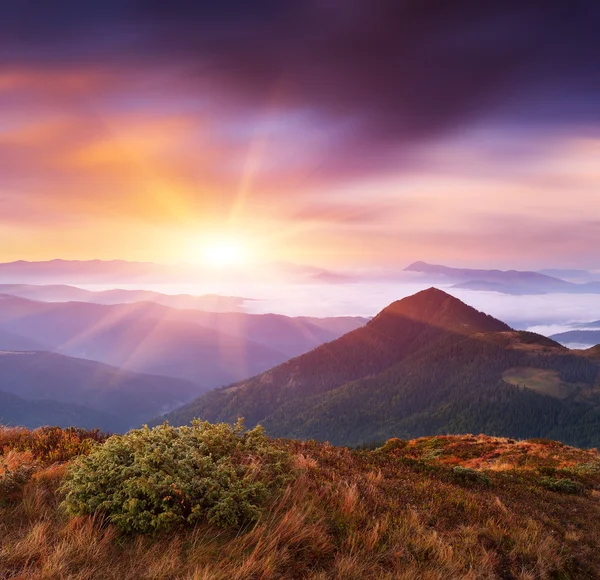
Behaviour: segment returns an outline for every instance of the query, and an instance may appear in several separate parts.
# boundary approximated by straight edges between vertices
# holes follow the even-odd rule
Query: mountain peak
[[[432,287],[397,301],[385,308],[370,322],[376,326],[385,320],[387,324],[391,320],[409,319],[428,325],[463,334],[468,334],[484,332],[508,331],[512,330],[509,326],[491,316],[477,310],[451,295],[435,287]]]
[[[404,271],[416,271],[420,272],[422,271],[426,271],[426,269],[432,267],[432,265],[426,262],[422,261],[419,261],[412,263],[405,268],[404,267]]]

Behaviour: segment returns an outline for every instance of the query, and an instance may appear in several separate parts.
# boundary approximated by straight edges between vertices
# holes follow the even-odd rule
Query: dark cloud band
[[[276,86],[287,106],[309,108],[346,122],[352,134],[378,141],[403,143],[436,135],[486,115],[499,114],[549,123],[600,121],[600,4],[594,0],[555,1],[511,0],[483,2],[474,0],[311,0],[304,3],[230,0],[218,2],[109,0],[69,1],[24,0],[4,6],[0,27],[0,61],[3,66],[29,64],[45,66],[116,66],[140,72],[176,67],[181,83],[203,95],[208,89],[244,107],[263,103]]]

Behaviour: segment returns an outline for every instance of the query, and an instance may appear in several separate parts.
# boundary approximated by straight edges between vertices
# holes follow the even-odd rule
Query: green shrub
[[[205,521],[218,526],[240,526],[257,519],[262,504],[273,489],[284,485],[290,473],[288,454],[266,436],[260,426],[247,432],[240,421],[235,426],[194,421],[191,426],[175,428],[165,424],[151,429],[145,427],[122,436],[113,436],[86,456],[78,457],[69,471],[63,489],[65,494],[64,506],[71,515],[102,514],[123,531],[147,533]]]
[[[554,476],[558,470],[554,467],[548,466],[539,466],[538,468],[537,466],[537,470],[541,475],[550,476]]]
[[[405,449],[408,445],[408,441],[397,438],[388,439],[384,445],[375,449],[375,452],[380,453],[391,453],[396,450],[401,450]]]
[[[591,462],[579,464],[570,468],[570,470],[576,474],[581,475],[600,475],[600,461],[593,461]]]
[[[459,466],[455,466],[452,470],[454,477],[463,483],[475,483],[482,484],[486,486],[491,485],[491,480],[483,473],[471,468]]]
[[[542,486],[549,490],[557,492],[574,494],[581,493],[583,489],[582,485],[572,480],[568,479],[558,479],[550,477],[543,477],[540,482]]]

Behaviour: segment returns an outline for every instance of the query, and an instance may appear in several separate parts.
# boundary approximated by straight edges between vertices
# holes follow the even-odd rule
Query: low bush
[[[191,426],[175,428],[166,424],[151,429],[145,427],[122,436],[113,436],[86,456],[76,459],[69,471],[63,489],[65,494],[64,506],[71,515],[102,514],[124,532],[155,532],[205,521],[218,526],[241,526],[257,519],[262,505],[272,490],[284,486],[290,474],[290,458],[277,443],[267,438],[260,426],[245,432],[241,421],[234,426],[195,421]]]
[[[21,499],[21,493],[24,487],[34,472],[36,467],[30,452],[24,453],[20,452],[11,451],[5,456],[0,455],[0,503],[7,503]]]
[[[392,438],[387,440],[385,444],[375,449],[376,453],[391,453],[397,450],[401,450],[405,449],[408,445],[408,441],[397,438]]]
[[[30,431],[24,428],[16,427],[6,427],[0,426],[0,455],[10,451],[31,452],[34,459],[48,465],[57,462],[65,462],[76,456],[88,454],[95,445],[105,440],[108,436],[97,429],[89,430],[72,427],[62,429],[58,427],[42,427]]]
[[[471,468],[460,466],[455,466],[452,470],[454,477],[459,481],[463,483],[476,483],[481,484],[487,486],[491,485],[491,480],[483,473]]]
[[[583,492],[583,486],[577,482],[569,479],[558,479],[550,477],[543,477],[540,482],[542,486],[549,490],[562,493],[576,494]]]

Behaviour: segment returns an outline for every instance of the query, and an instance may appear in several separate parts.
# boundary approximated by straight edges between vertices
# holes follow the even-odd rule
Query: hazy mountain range
[[[29,400],[16,395],[0,391],[0,424],[15,425],[23,426],[32,429],[42,426],[49,425],[64,427],[76,426],[88,429],[99,429],[110,432],[118,432],[127,429],[128,422],[111,415],[94,410],[90,408],[67,403],[61,403],[54,400]]]
[[[552,335],[551,338],[562,344],[567,346],[574,345],[589,347],[600,343],[600,330],[572,330]]]
[[[17,350],[22,340],[35,341],[38,350],[48,350],[68,355],[95,360],[141,372],[159,373],[191,380],[205,389],[250,376],[316,347],[364,324],[366,319],[350,317],[324,319],[292,318],[280,315],[256,315],[241,313],[218,313],[195,310],[174,309],[151,302],[114,305],[102,305],[82,302],[48,303],[0,295],[0,331],[4,331],[6,342],[12,336],[18,342],[10,349]]]
[[[31,427],[47,423],[62,425],[93,426],[108,430],[125,430],[184,403],[206,390],[259,373],[364,324],[366,319],[347,317],[323,319],[293,318],[277,315],[255,315],[232,312],[224,313],[172,308],[153,302],[107,305],[84,302],[41,302],[0,293],[0,389],[4,403],[0,408],[0,422],[24,424]]]
[[[600,444],[600,390],[598,361],[594,351],[574,352],[547,338],[531,333],[514,331],[504,323],[474,309],[442,291],[433,288],[391,304],[365,326],[251,379],[211,391],[166,417],[172,422],[185,423],[194,417],[215,421],[232,421],[243,415],[250,426],[261,422],[269,433],[278,436],[322,439],[341,444],[357,445],[391,437],[413,437],[427,434],[477,432],[518,437],[549,437],[583,445]]]
[[[475,431],[517,437],[544,436],[582,445],[598,444],[600,396],[598,349],[570,350],[558,343],[580,346],[600,343],[599,322],[573,323],[571,331],[546,337],[516,330],[433,287],[390,305],[372,319],[350,316],[315,318],[239,312],[246,299],[238,297],[171,295],[145,290],[92,291],[65,284],[6,283],[7,276],[36,273],[56,281],[79,270],[99,281],[122,271],[141,278],[156,274],[155,265],[95,261],[82,263],[56,260],[51,262],[0,264],[0,316],[0,422],[91,426],[120,431],[167,413],[170,422],[187,422],[193,417],[232,421],[243,415],[250,426],[261,422],[272,435],[330,440],[337,443],[357,445],[394,436],[411,437],[435,433]],[[541,272],[460,269],[417,262],[405,269],[423,280],[434,279],[440,286],[524,294],[596,292],[597,283],[585,277],[584,271],[551,271],[571,276],[569,281]],[[316,269],[310,274],[336,284],[335,276]]]
[[[32,415],[27,422],[31,425],[33,417],[40,416],[43,410],[39,403],[44,402],[46,423],[63,425],[92,426],[92,420],[96,422],[94,427],[110,430],[124,430],[133,427],[159,412],[174,408],[189,400],[199,393],[200,389],[190,382],[168,377],[137,374],[93,361],[74,358],[47,352],[0,352],[0,390],[3,395],[10,394],[26,401],[11,400],[11,408],[0,407],[0,422],[11,423],[20,422],[19,417],[27,418],[26,402],[37,402],[32,407]],[[18,410],[18,416],[13,415]]]
[[[508,294],[520,295],[527,294],[563,293],[573,294],[588,293],[600,293],[600,280],[578,283],[572,282],[540,272],[509,270],[508,271],[458,268],[431,264],[424,262],[416,262],[406,267],[405,271],[423,274],[431,281],[436,281],[440,283],[453,284],[454,288],[466,289],[482,291],[493,291]],[[572,271],[552,270],[557,273],[564,272],[573,275]],[[580,271],[580,278],[585,271]],[[587,273],[591,279],[592,274]]]
[[[35,300],[47,302],[69,302],[73,301],[103,304],[121,304],[145,301],[153,302],[174,308],[195,309],[222,312],[243,311],[244,304],[248,299],[234,296],[208,295],[195,296],[187,294],[167,294],[146,290],[115,289],[99,291],[92,291],[68,285],[0,284],[0,294],[10,295]]]
[[[152,286],[167,280],[172,284],[191,284],[200,286],[215,273],[197,265],[173,265],[139,262],[91,260],[87,261],[59,260],[37,262],[20,261],[0,264],[0,292],[39,300],[58,301],[85,301],[110,304],[148,300],[179,308],[196,308],[221,311],[242,309],[246,298],[235,296],[193,296],[186,294],[175,296],[147,290],[123,290],[117,289],[95,292],[67,285],[102,285],[116,288],[120,285]],[[405,278],[406,274],[420,274],[423,281],[427,282],[454,285],[458,288],[506,293],[515,295],[549,293],[600,293],[600,273],[574,269],[547,269],[538,271],[496,270],[457,268],[417,261],[402,269],[356,272],[334,271],[319,267],[281,262],[265,264],[250,271],[235,271],[235,280],[255,281],[257,271],[278,276],[283,282],[331,285],[348,284],[370,281],[387,282],[407,282],[415,279]],[[227,272],[219,272],[219,277],[227,277]]]
[[[0,282],[15,284],[43,284],[48,283],[91,284],[112,283],[116,281],[137,283],[162,277],[168,279],[179,274],[180,267],[146,262],[135,262],[120,260],[105,261],[101,260],[87,260],[83,261],[55,259],[55,260],[33,262],[21,260],[7,263],[0,263]]]
[[[166,264],[146,262],[133,262],[121,260],[68,260],[57,259],[46,261],[20,261],[0,263],[0,283],[20,285],[26,284],[41,285],[102,285],[116,287],[123,284],[140,286],[163,283],[166,279],[171,284],[192,283],[200,286],[216,273],[213,268],[196,264]],[[284,262],[272,262],[261,265],[260,269],[263,274],[274,275],[289,282],[338,284],[355,282],[360,279],[356,274],[331,271],[322,267]],[[238,282],[242,280],[255,280],[256,268],[239,268],[224,270],[216,269],[218,279],[228,278]]]

